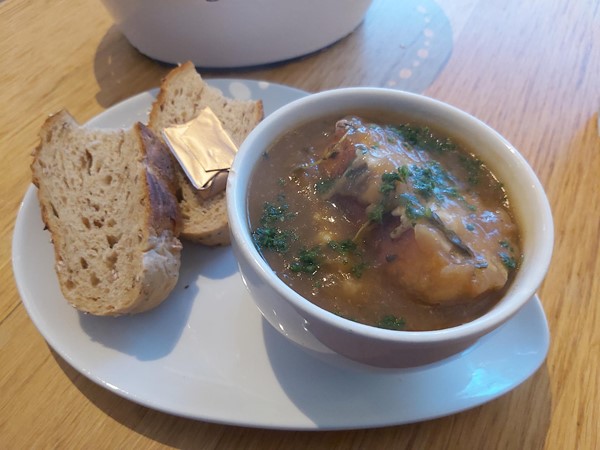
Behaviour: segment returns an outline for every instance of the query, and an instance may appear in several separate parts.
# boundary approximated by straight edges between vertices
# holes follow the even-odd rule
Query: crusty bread
[[[161,136],[161,130],[175,124],[181,124],[191,120],[199,114],[200,110],[208,106],[221,121],[224,128],[238,147],[254,127],[262,120],[264,114],[262,101],[244,101],[231,99],[223,96],[220,90],[206,84],[190,61],[174,69],[163,79],[158,96],[152,107],[149,118],[149,126],[157,135]],[[224,191],[208,199],[203,199],[192,185],[179,165],[177,168],[177,178],[179,185],[178,198],[183,220],[182,237],[205,245],[225,245],[229,243],[228,225]]]
[[[94,130],[79,126],[68,112],[64,110],[46,120],[40,132],[40,143],[34,152],[32,166],[33,182],[37,186],[42,218],[51,234],[55,252],[55,264],[60,286],[65,298],[77,309],[97,315],[117,315],[142,312],[158,305],[166,298],[177,282],[180,264],[181,244],[177,237],[180,226],[180,219],[175,193],[174,167],[170,156],[161,141],[146,127],[139,123],[127,130]]]

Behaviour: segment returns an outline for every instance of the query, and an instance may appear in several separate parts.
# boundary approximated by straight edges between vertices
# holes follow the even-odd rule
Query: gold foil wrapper
[[[225,184],[221,182],[228,172],[238,149],[228,134],[223,128],[221,122],[210,108],[206,107],[202,109],[198,116],[188,122],[163,129],[162,134],[165,141],[185,172],[193,186],[200,191],[201,195],[206,198],[216,194],[224,189]]]

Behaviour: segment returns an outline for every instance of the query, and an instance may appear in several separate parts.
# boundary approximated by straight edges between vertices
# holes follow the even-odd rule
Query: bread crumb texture
[[[98,315],[117,315],[145,311],[158,305],[166,298],[176,284],[179,270],[181,245],[177,237],[179,219],[171,174],[173,170],[168,157],[167,167],[157,167],[155,161],[148,157],[148,143],[138,125],[128,130],[95,130],[80,127],[65,110],[47,119],[40,133],[40,144],[35,151],[32,166],[33,181],[37,187],[43,220],[51,234],[55,252],[56,270],[62,291],[66,299],[79,310]]]
[[[172,70],[162,81],[159,93],[150,112],[149,127],[160,137],[163,128],[185,123],[197,117],[203,108],[209,107],[222,123],[224,130],[228,133],[235,145],[239,147],[250,132],[263,118],[264,114],[262,100],[238,100],[229,98],[223,95],[220,90],[206,84],[190,61]],[[181,236],[186,239],[206,245],[227,245],[230,241],[224,192],[208,199],[203,199],[188,179],[181,166],[176,167],[178,187],[177,194],[182,216],[183,226]]]

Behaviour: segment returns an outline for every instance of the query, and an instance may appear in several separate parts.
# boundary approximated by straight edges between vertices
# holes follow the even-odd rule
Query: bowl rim
[[[491,127],[468,113],[449,104],[427,96],[399,90],[375,87],[354,87],[328,90],[306,96],[285,105],[268,116],[250,133],[239,149],[231,168],[227,184],[227,210],[232,241],[236,241],[239,256],[254,266],[256,273],[293,307],[337,328],[378,340],[419,343],[449,342],[461,340],[470,336],[480,336],[493,330],[512,317],[534,295],[548,270],[553,250],[554,230],[550,206],[542,186],[536,174],[516,148]],[[500,301],[485,314],[473,320],[457,326],[438,330],[416,331],[389,330],[368,325],[341,317],[316,305],[296,292],[277,276],[256,248],[252,239],[247,214],[247,197],[245,193],[255,163],[264,149],[286,132],[310,120],[329,115],[330,111],[339,111],[347,104],[355,105],[355,109],[367,109],[372,102],[381,103],[417,105],[429,111],[436,111],[438,118],[450,117],[474,129],[496,145],[503,147],[511,161],[526,179],[539,212],[538,223],[543,236],[536,240],[535,258],[526,266],[528,278],[522,281],[523,266],[509,290],[508,301]],[[328,111],[315,114],[305,114],[309,111],[319,110],[321,105]],[[522,282],[515,293],[511,291],[518,277]],[[259,141],[271,135],[266,145],[262,145]],[[290,127],[287,123],[295,123]]]

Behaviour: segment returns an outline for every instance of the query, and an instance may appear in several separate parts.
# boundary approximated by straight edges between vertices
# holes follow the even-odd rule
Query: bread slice
[[[64,110],[47,119],[40,132],[40,143],[34,152],[34,159],[31,166],[34,184],[38,187],[38,194],[43,220],[51,233],[55,254],[55,266],[63,296],[77,309],[97,315],[118,315],[146,311],[160,304],[175,286],[179,275],[181,244],[178,238],[180,219],[175,193],[174,169],[171,158],[161,141],[145,126],[139,123],[127,130],[94,130],[79,126],[69,113]]]
[[[240,146],[248,134],[262,119],[264,115],[262,101],[243,101],[227,98],[217,89],[206,84],[202,79],[191,62],[186,62],[173,70],[163,79],[158,96],[153,104],[149,118],[149,126],[159,137],[163,128],[189,121],[196,117],[202,109],[208,106],[221,121],[224,128],[236,145]],[[229,235],[224,191],[206,200],[201,197],[177,163],[177,178],[179,186],[178,197],[183,220],[182,237],[186,239],[206,245],[229,245]]]

